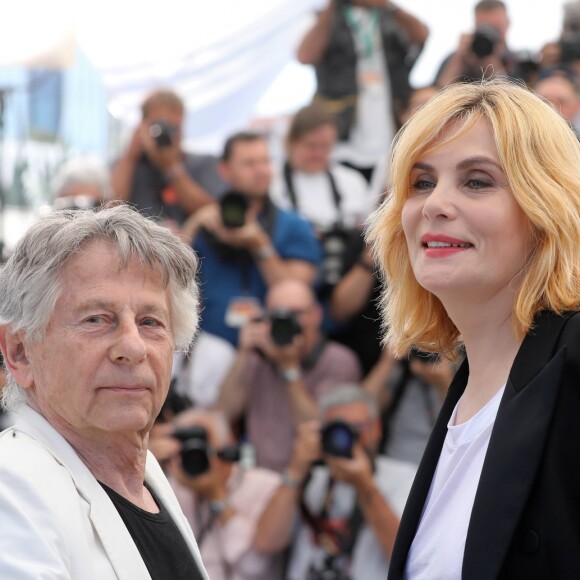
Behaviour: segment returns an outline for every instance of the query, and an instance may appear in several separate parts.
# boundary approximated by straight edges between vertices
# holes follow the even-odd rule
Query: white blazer
[[[69,443],[39,414],[26,405],[18,413],[15,425],[0,434],[0,578],[14,580],[133,580],[150,579],[150,575],[128,531],[111,500]],[[193,533],[162,470],[150,452],[147,458],[145,479],[165,506],[184,537],[204,577],[208,580]]]

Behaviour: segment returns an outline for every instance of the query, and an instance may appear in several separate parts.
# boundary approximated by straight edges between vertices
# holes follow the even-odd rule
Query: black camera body
[[[215,454],[223,460],[232,463],[240,460],[240,448],[236,445],[231,445],[217,451],[212,450],[208,442],[208,436],[207,429],[202,426],[193,426],[191,427],[175,429],[172,435],[181,442],[180,456],[183,469],[190,477],[197,477],[207,473],[210,469],[210,456]]]
[[[227,228],[239,228],[245,225],[246,219],[246,213],[248,206],[248,201],[246,197],[239,193],[234,191],[230,191],[223,196],[220,200],[220,213],[223,225]]]
[[[165,121],[157,121],[149,126],[149,135],[153,138],[158,148],[169,148],[173,143],[174,136],[177,132],[177,127],[174,125]]]
[[[276,309],[268,313],[268,318],[271,325],[271,337],[274,343],[279,346],[286,346],[292,343],[295,337],[302,333],[302,328],[299,322],[297,314],[291,310],[283,309]]]
[[[351,425],[347,422],[341,419],[338,419],[327,422],[321,429],[321,445],[324,454],[340,457],[349,458],[353,458],[353,448],[355,443],[359,437],[358,431]]]
[[[479,58],[483,58],[489,56],[494,52],[495,48],[499,41],[499,34],[495,28],[485,25],[481,25],[474,33],[471,47],[472,53]]]

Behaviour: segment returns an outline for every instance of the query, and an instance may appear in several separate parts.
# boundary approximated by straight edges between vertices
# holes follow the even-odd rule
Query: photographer
[[[115,198],[131,202],[146,215],[154,217],[175,229],[183,223],[186,217],[211,201],[225,190],[225,185],[217,173],[217,159],[208,155],[196,155],[184,152],[181,146],[182,132],[185,110],[184,103],[177,94],[169,90],[156,90],[147,97],[141,106],[142,121],[135,130],[128,147],[112,168],[111,182]]]
[[[381,412],[382,435],[380,448],[382,453],[393,458],[413,463],[418,465],[440,409],[456,369],[448,360],[416,351],[412,351],[406,360],[397,360],[386,347],[381,356],[361,384],[375,398]]]
[[[386,153],[398,127],[398,114],[404,107],[410,90],[409,75],[429,35],[427,27],[415,16],[390,0],[328,0],[325,7],[317,14],[315,22],[303,38],[297,50],[297,58],[303,64],[314,65],[317,87],[314,99],[324,104],[339,120],[339,145],[336,151],[336,159],[357,170],[370,182],[375,166]]]
[[[163,449],[164,459],[171,483],[182,509],[194,532],[208,573],[212,580],[272,580],[282,577],[282,559],[280,554],[262,554],[253,548],[253,540],[256,533],[258,521],[268,501],[280,485],[280,477],[276,473],[260,468],[245,469],[238,464],[239,450],[234,442],[225,417],[218,413],[193,408],[178,415],[172,420],[171,429],[164,429],[164,435],[152,435],[152,449]],[[167,460],[167,449],[171,449],[171,459]]]
[[[415,471],[412,465],[376,455],[381,434],[377,407],[373,398],[357,385],[344,384],[322,398],[320,402],[322,425],[314,421],[302,425],[296,440],[293,458],[284,476],[284,484],[272,498],[261,517],[254,545],[263,551],[276,551],[291,544],[296,522],[300,518],[293,544],[287,577],[291,580],[337,579],[372,580],[385,578],[399,520]],[[312,468],[312,462],[324,459],[324,464]]]
[[[518,69],[517,59],[507,46],[507,33],[510,23],[505,3],[501,0],[480,0],[475,7],[475,32],[463,34],[460,38],[458,48],[444,60],[438,71],[434,82],[439,87],[444,87],[451,83],[469,81],[480,82],[483,76],[510,76],[518,79],[523,75]]]
[[[362,245],[361,230],[362,224],[375,204],[366,181],[356,170],[331,162],[331,155],[337,139],[337,125],[335,116],[320,103],[315,103],[300,110],[294,115],[286,137],[287,161],[275,172],[271,190],[273,201],[282,208],[296,211],[312,224],[320,242],[323,256],[318,279],[319,292],[323,295],[337,283],[360,252]]]
[[[267,315],[259,319],[248,322],[241,330],[237,355],[233,365],[221,388],[217,407],[224,412],[230,421],[236,421],[245,415],[248,440],[256,449],[258,465],[281,471],[287,466],[292,454],[292,447],[298,425],[319,416],[318,399],[341,383],[360,380],[360,369],[355,356],[349,349],[324,338],[320,329],[322,313],[311,288],[301,281],[287,279],[271,287],[266,298]]]
[[[545,44],[540,51],[540,78],[545,77],[545,72],[557,69],[563,70],[567,74],[580,79],[580,1],[576,0],[564,4],[564,14],[562,27],[560,38],[555,41]]]
[[[221,337],[236,345],[240,326],[259,313],[268,287],[284,278],[294,278],[310,285],[314,280],[320,252],[316,239],[309,224],[297,214],[280,209],[269,198],[272,173],[268,145],[264,138],[254,133],[238,133],[227,139],[219,167],[220,173],[231,188],[231,192],[224,196],[219,204],[215,203],[201,209],[185,224],[184,235],[193,239],[193,247],[201,258],[200,278],[204,312],[201,325],[202,329]]]

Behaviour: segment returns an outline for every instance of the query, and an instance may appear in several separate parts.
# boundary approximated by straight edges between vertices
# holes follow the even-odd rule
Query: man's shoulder
[[[19,492],[28,494],[34,489],[49,500],[67,489],[72,492],[75,487],[70,471],[44,444],[28,434],[10,427],[0,435],[0,487],[18,488]]]

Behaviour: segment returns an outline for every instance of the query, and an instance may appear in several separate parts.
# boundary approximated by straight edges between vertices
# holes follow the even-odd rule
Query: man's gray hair
[[[143,216],[129,205],[109,205],[97,211],[67,210],[55,212],[38,219],[18,242],[13,254],[0,271],[0,325],[8,325],[12,332],[22,332],[32,341],[42,341],[60,294],[60,273],[69,259],[82,252],[88,243],[98,241],[106,242],[116,251],[122,270],[135,261],[148,270],[159,270],[168,292],[173,340],[175,350],[187,351],[193,340],[198,326],[198,289],[196,281],[197,261],[194,251],[166,228]],[[9,382],[0,394],[0,405],[9,411],[14,411],[24,400],[24,392],[9,374]]]
[[[327,411],[333,407],[349,405],[362,402],[366,404],[368,408],[370,418],[374,419],[379,417],[379,410],[377,402],[374,397],[358,384],[352,383],[345,383],[337,386],[331,391],[322,396],[319,401],[319,407],[323,418]]]

